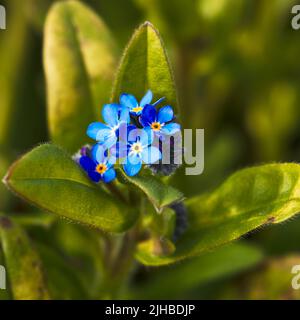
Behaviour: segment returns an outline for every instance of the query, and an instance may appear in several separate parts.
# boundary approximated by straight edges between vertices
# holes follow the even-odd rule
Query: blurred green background
[[[135,27],[147,19],[159,29],[165,43],[174,69],[181,107],[180,119],[184,128],[205,128],[205,170],[201,176],[185,176],[183,169],[172,177],[172,183],[185,193],[186,197],[208,191],[220,184],[231,172],[249,165],[275,161],[284,162],[300,160],[300,68],[298,61],[300,53],[300,33],[291,28],[291,8],[298,1],[286,0],[147,0],[88,0],[82,2],[91,6],[103,19],[116,39],[120,56]],[[190,298],[288,298],[297,298],[300,294],[291,288],[291,266],[300,262],[300,218],[290,222],[249,235],[242,240],[256,250],[245,255],[234,245],[214,255],[195,259],[174,267],[165,267],[161,270],[140,268],[134,279],[129,297]],[[39,143],[48,141],[46,109],[46,96],[42,57],[44,20],[53,0],[1,0],[7,9],[7,31],[0,31],[0,177],[4,175],[12,160]],[[88,282],[94,281],[94,291],[99,290],[92,270],[102,264],[96,258],[97,244],[92,233],[87,235],[84,228],[60,222],[51,223],[51,219],[34,224],[27,221],[33,216],[32,209],[15,198],[0,184],[0,211],[16,213],[22,224],[29,224],[29,234],[35,239],[44,262],[48,268],[58,298],[80,298]],[[75,268],[74,275],[62,276],[65,264],[70,264]],[[86,253],[84,243],[95,244]],[[78,280],[79,286],[74,288],[74,277]],[[173,278],[179,279],[176,288]],[[59,279],[61,288],[56,288]]]

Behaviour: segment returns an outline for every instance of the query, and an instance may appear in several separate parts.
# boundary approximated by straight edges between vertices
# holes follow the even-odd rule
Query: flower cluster
[[[139,103],[134,96],[130,94],[121,94],[119,103],[105,104],[102,110],[102,116],[104,123],[98,122],[90,124],[87,130],[87,135],[97,142],[91,149],[86,147],[81,150],[78,161],[81,167],[85,170],[92,181],[97,182],[101,180],[108,183],[116,178],[116,173],[114,167],[117,161],[122,165],[125,172],[128,176],[136,176],[140,171],[143,164],[149,165],[153,165],[159,162],[162,158],[162,153],[157,142],[164,139],[166,135],[173,135],[180,130],[180,125],[174,122],[174,112],[172,107],[167,105],[159,109],[156,107],[165,99],[162,98],[157,101],[152,103],[153,95],[150,89]]]

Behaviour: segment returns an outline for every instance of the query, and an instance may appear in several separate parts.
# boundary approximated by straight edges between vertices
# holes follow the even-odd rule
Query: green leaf
[[[45,300],[49,299],[49,295],[44,276],[39,256],[32,246],[28,237],[24,231],[7,217],[0,215],[0,238],[4,256],[5,264],[8,274],[12,293],[15,300]]]
[[[149,22],[146,22],[136,31],[124,53],[117,75],[114,86],[112,98],[114,102],[119,101],[120,94],[125,93],[130,93],[141,99],[148,89],[151,89],[156,99],[163,97],[165,97],[168,104],[174,107],[178,113],[178,104],[173,76],[167,56],[162,41],[158,32]]]
[[[275,225],[271,228],[268,228],[259,233],[255,238],[255,239],[263,249],[266,254],[273,256],[281,256],[288,252],[296,252],[299,250],[300,236],[299,229],[300,231],[300,214],[293,219],[292,223],[287,223]]]
[[[86,6],[77,1],[63,1],[53,5],[47,18],[45,29],[44,63],[47,81],[48,101],[48,116],[51,136],[54,142],[63,146],[73,152],[80,148],[88,140],[85,133],[89,123],[100,117],[100,106],[108,101],[115,68],[115,46],[109,31],[97,15]]]
[[[231,245],[222,247],[216,251],[207,253],[172,267],[162,268],[150,273],[148,280],[135,289],[134,296],[144,299],[174,299],[185,296],[185,294],[191,290],[218,280],[241,272],[254,266],[262,260],[262,254],[260,250],[252,246],[244,244],[233,244]]]
[[[158,212],[162,212],[163,208],[173,203],[183,200],[183,194],[179,191],[163,182],[160,179],[149,174],[145,174],[137,176],[131,177],[127,176],[122,170],[118,170],[122,176],[123,181],[128,182],[139,188],[143,192],[144,192]]]
[[[8,190],[7,190],[3,184],[0,184],[0,211],[3,210],[8,210],[11,204],[11,195]],[[4,176],[8,169],[10,164],[9,160],[6,154],[0,149],[0,176],[1,178]]]
[[[4,180],[4,181],[10,189],[26,200],[43,209],[75,221],[111,232],[121,232],[131,227],[137,217],[137,213],[102,190],[88,179],[86,175],[72,159],[63,150],[56,146],[49,144],[45,144],[34,149],[19,160],[12,166]]]
[[[227,181],[211,194],[207,194],[190,199],[186,203],[189,213],[189,227],[187,231],[176,244],[176,251],[173,255],[164,257],[156,257],[144,251],[137,252],[137,258],[143,263],[149,265],[158,265],[171,263],[191,256],[195,256],[234,240],[251,231],[259,227],[272,223],[279,223],[288,219],[300,211],[300,165],[291,163],[289,164],[272,164],[255,167],[242,170],[231,176]]]

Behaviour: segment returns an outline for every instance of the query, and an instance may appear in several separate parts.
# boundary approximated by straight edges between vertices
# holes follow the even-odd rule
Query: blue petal
[[[158,148],[151,146],[152,147],[145,148],[142,152],[142,159],[144,163],[148,164],[152,164],[160,160],[162,157],[160,150]]]
[[[135,97],[132,95],[124,93],[120,97],[120,103],[124,106],[130,109],[134,108],[138,106],[138,103]]]
[[[128,134],[128,143],[131,144],[136,142],[139,141],[141,142],[142,146],[146,146],[146,147],[153,142],[154,136],[152,131],[150,127],[147,127],[142,129],[138,128],[132,129]]]
[[[104,162],[106,158],[105,151],[107,150],[103,145],[97,144],[95,145],[94,145],[91,151],[91,156],[92,154],[93,159],[99,163],[104,163]]]
[[[103,141],[102,136],[108,136],[110,133],[111,129],[106,125],[102,123],[98,122],[93,122],[95,123],[90,124],[87,130],[87,135],[94,140],[101,141],[96,138],[101,138]],[[101,133],[100,135],[99,133],[100,131]],[[99,134],[99,136],[97,135]]]
[[[112,166],[116,164],[117,158],[114,156],[112,155],[108,157],[106,161],[106,166],[107,164],[108,169],[112,167]]]
[[[174,112],[172,107],[170,106],[165,106],[159,110],[158,115],[158,122],[163,123],[165,123],[173,120],[174,116]]]
[[[97,183],[101,180],[101,176],[98,172],[94,171],[90,171],[89,170],[88,175],[92,181],[93,181]]]
[[[157,115],[155,107],[151,106],[153,105],[148,105],[146,106],[145,106],[142,112],[142,114],[140,118],[140,123],[145,127],[149,126],[150,124],[156,120],[156,115]]]
[[[105,138],[102,143],[103,143],[103,147],[105,147],[107,149],[111,148],[117,141],[117,137],[114,133],[113,135],[111,135]]]
[[[151,105],[156,106],[159,104],[166,99],[164,98],[166,97],[163,97],[161,98]]]
[[[118,123],[118,111],[119,105],[117,104],[105,104],[102,110],[102,116],[104,120],[109,126],[113,127],[117,125]]]
[[[120,126],[118,130],[117,134],[120,140],[122,140],[126,142],[127,144],[128,137],[131,131],[137,129],[137,127],[133,125],[128,125],[124,123],[122,124],[120,124]]]
[[[108,183],[112,181],[116,178],[116,173],[114,169],[112,168],[108,170],[103,174],[103,179],[105,183]]]
[[[144,97],[142,99],[140,103],[140,106],[143,107],[146,105],[151,103],[153,96],[152,91],[150,90],[148,90]]]
[[[172,123],[168,124],[162,127],[163,128],[159,131],[162,133],[167,135],[171,135],[176,133],[176,132],[180,131],[181,127],[179,124],[175,123]]]
[[[132,165],[136,165],[140,163],[142,163],[141,157],[135,154],[131,154],[126,158],[125,162],[126,164],[126,162],[131,164]]]
[[[127,143],[121,142],[117,142],[110,150],[112,155],[117,158],[122,158],[126,157],[128,153],[128,148],[129,150]]]
[[[134,176],[140,172],[142,166],[142,162],[140,158],[138,157],[134,157],[136,159],[133,159],[133,157],[129,157],[128,157],[126,162],[123,166],[125,173],[129,176]]]
[[[137,141],[143,134],[143,129],[137,128],[131,128],[128,132],[127,142],[131,144]]]
[[[130,115],[129,108],[122,106],[121,110],[119,112],[119,122],[126,123],[127,125],[130,121]]]
[[[84,157],[81,157],[79,161],[80,165],[84,170],[88,172],[88,171],[95,170],[96,164],[91,158],[87,156],[82,156]]]
[[[146,146],[151,145],[154,139],[154,135],[153,132],[150,127],[147,127],[143,129],[141,134],[140,137],[140,141],[143,147],[148,147]]]

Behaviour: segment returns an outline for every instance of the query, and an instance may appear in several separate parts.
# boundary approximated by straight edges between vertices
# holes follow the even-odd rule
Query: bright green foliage
[[[5,179],[7,186],[21,197],[40,207],[41,208],[69,219],[111,232],[120,232],[125,230],[132,226],[136,218],[136,212],[132,212],[130,208],[124,205],[103,191],[97,186],[91,183],[76,163],[61,149],[53,145],[45,144],[36,148],[17,161],[11,168]]]
[[[28,237],[24,231],[10,220],[7,216],[0,215],[0,238],[3,251],[4,260],[9,279],[9,281],[13,297],[17,300],[44,300],[49,299],[49,295],[42,268],[40,258],[32,246]]]
[[[282,227],[268,228],[256,235],[253,231],[266,225],[285,221],[300,211],[300,166],[296,164],[272,164],[246,169],[235,173],[218,188],[210,193],[234,169],[264,161],[299,161],[299,96],[299,35],[290,27],[291,10],[294,0],[276,1],[270,6],[269,0],[254,1],[216,0],[129,0],[39,1],[3,0],[9,16],[9,28],[1,34],[0,51],[0,174],[2,178],[17,153],[42,141],[50,140],[64,148],[49,144],[38,146],[13,164],[3,182],[20,197],[43,210],[35,213],[26,204],[7,197],[7,190],[0,189],[0,212],[14,212],[8,216],[0,216],[0,264],[6,266],[8,275],[8,290],[0,292],[0,299],[46,299],[169,298],[198,298],[204,296],[253,299],[272,298],[299,298],[299,292],[291,288],[292,266],[299,263],[299,257],[290,253],[299,251],[299,223],[294,221]],[[119,182],[109,185],[92,183],[66,152],[73,153],[89,141],[85,133],[89,123],[100,120],[101,105],[110,101],[118,102],[120,93],[130,93],[140,99],[148,89],[152,90],[155,100],[162,97],[179,112],[177,94],[165,47],[157,30],[148,22],[141,25],[133,35],[116,70],[116,41],[121,46],[129,38],[132,28],[145,18],[156,24],[165,40],[174,63],[182,107],[178,121],[186,128],[205,128],[205,173],[197,177],[184,175],[184,166],[171,178],[154,177],[146,168],[137,177],[126,177],[121,169],[118,173]],[[180,228],[185,224],[184,207],[169,207],[184,200],[188,211],[188,226],[182,235]],[[255,247],[242,243],[226,244],[245,236],[250,232]],[[143,270],[134,258],[143,264],[154,266],[173,264],[167,267]],[[41,52],[44,42],[44,65],[47,87],[44,91]],[[252,273],[247,272],[262,260],[262,247],[266,260]],[[48,129],[44,118],[46,97],[48,99]],[[269,260],[267,255],[281,254],[287,258]],[[59,216],[78,223],[65,223]],[[41,265],[45,266],[46,285]],[[45,134],[47,128],[50,133],[49,140]],[[117,75],[112,89],[113,76]]]
[[[221,248],[215,251],[207,253],[172,267],[166,267],[159,270],[155,270],[151,276],[149,281],[144,284],[141,288],[137,288],[135,293],[137,298],[154,299],[158,299],[166,297],[170,299],[175,299],[184,296],[186,292],[218,280],[236,273],[244,271],[256,265],[262,260],[263,256],[259,249],[249,245],[243,244],[233,244]]]
[[[107,28],[97,15],[84,5],[76,1],[64,1],[53,6],[47,18],[45,29],[44,62],[47,80],[48,102],[48,119],[50,131],[53,141],[73,152],[80,148],[87,140],[85,133],[88,125],[96,119],[100,119],[100,106],[107,102],[109,98],[111,85],[115,67],[115,45]]]
[[[158,258],[146,252],[139,251],[137,254],[138,259],[145,264],[150,265],[158,265],[171,263],[186,257],[197,255],[234,240],[251,231],[261,226],[271,223],[278,223],[288,219],[300,211],[300,165],[296,164],[272,164],[251,168],[239,171],[233,175],[219,188],[214,192],[193,198],[186,201],[189,213],[189,229],[177,243],[177,250],[172,256],[162,257]]]
[[[130,93],[141,99],[148,89],[152,90],[156,99],[163,97],[165,97],[168,104],[174,107],[178,111],[178,102],[173,77],[163,44],[158,32],[149,22],[145,22],[134,34],[125,52],[119,68],[114,86],[112,100],[117,102],[121,93]]]

